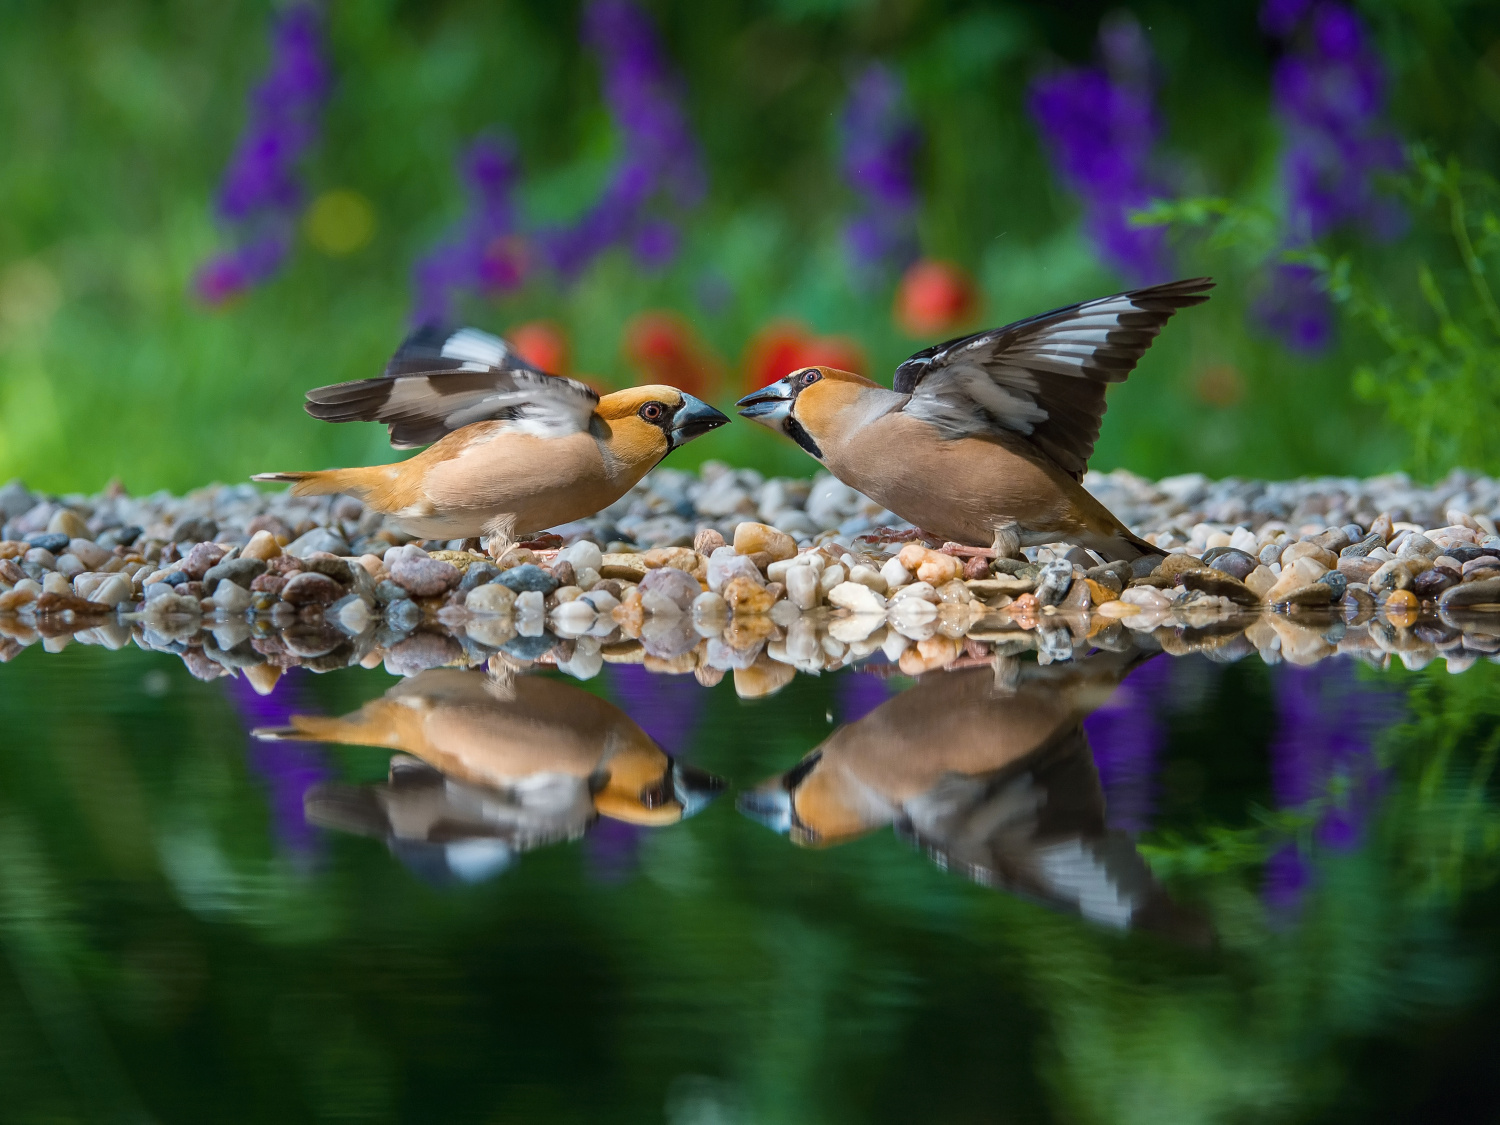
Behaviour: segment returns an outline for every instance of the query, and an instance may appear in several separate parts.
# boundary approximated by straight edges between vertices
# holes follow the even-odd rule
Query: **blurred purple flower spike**
[[[280,848],[305,868],[311,865],[321,851],[319,835],[306,821],[303,802],[306,791],[330,775],[320,744],[250,740],[246,753],[253,769],[265,782],[272,832]],[[288,670],[269,694],[261,697],[243,676],[223,681],[247,734],[259,727],[286,725],[291,715],[308,711],[298,671]]]
[[[572,224],[543,231],[538,240],[551,265],[566,278],[576,278],[602,253],[615,245],[630,244],[638,261],[649,268],[662,268],[676,255],[679,240],[675,225],[651,212],[659,204],[676,213],[699,204],[707,191],[707,176],[682,103],[680,85],[670,71],[649,17],[629,0],[596,0],[585,10],[582,32],[584,42],[598,55],[603,71],[603,88],[612,119],[620,133],[622,153],[599,200]]]
[[[854,82],[840,120],[841,165],[846,180],[860,200],[860,212],[845,225],[844,237],[854,270],[900,271],[918,257],[917,216],[919,201],[914,165],[923,137],[906,101],[902,82],[888,67],[876,62],[867,67]]]
[[[1281,182],[1286,201],[1286,247],[1304,247],[1341,228],[1356,226],[1379,241],[1395,236],[1403,226],[1404,216],[1396,202],[1378,192],[1378,176],[1399,171],[1405,162],[1399,140],[1382,122],[1386,96],[1386,73],[1355,12],[1341,4],[1308,0],[1267,0],[1260,13],[1264,30],[1290,44],[1273,71],[1273,101],[1285,135],[1281,159]],[[1320,351],[1332,339],[1332,301],[1317,287],[1310,267],[1277,265],[1257,310],[1267,327],[1295,351]]]
[[[193,288],[201,301],[218,305],[273,276],[290,254],[297,218],[306,196],[298,176],[299,164],[317,142],[322,113],[331,88],[331,70],[327,60],[321,9],[310,2],[290,4],[273,17],[270,35],[270,65],[266,75],[250,95],[248,121],[223,176],[216,200],[217,215],[230,234],[235,248],[211,257],[196,273]]]
[[[458,294],[466,291],[490,298],[518,287],[525,278],[527,264],[523,244],[517,233],[517,214],[512,196],[520,170],[513,144],[503,138],[483,135],[472,142],[458,160],[458,174],[465,187],[468,199],[465,213],[440,242],[418,261],[413,272],[415,295],[413,321],[419,323],[451,320],[457,313],[455,305]]]
[[[1162,717],[1171,697],[1175,662],[1169,658],[1156,658],[1137,667],[1123,680],[1105,704],[1086,717],[1083,723],[1105,795],[1107,822],[1111,828],[1137,834],[1148,831],[1156,800],[1158,759],[1168,731]]]
[[[1030,112],[1041,132],[1055,172],[1083,204],[1086,227],[1100,257],[1135,283],[1162,281],[1173,274],[1164,227],[1141,227],[1130,224],[1130,215],[1167,194],[1156,169],[1154,149],[1161,130],[1153,100],[1154,58],[1138,22],[1126,12],[1104,19],[1099,31],[1100,66],[1060,69],[1034,80],[1028,100]]]
[[[1401,720],[1405,710],[1402,698],[1359,681],[1351,662],[1329,661],[1312,667],[1278,666],[1273,673],[1279,727],[1270,749],[1273,793],[1280,809],[1297,810],[1322,801],[1312,838],[1317,847],[1346,852],[1358,848],[1384,788],[1384,775],[1375,753],[1375,741],[1381,732]],[[1268,861],[1263,887],[1266,903],[1281,914],[1295,913],[1312,878],[1311,865],[1295,844],[1288,844]]]

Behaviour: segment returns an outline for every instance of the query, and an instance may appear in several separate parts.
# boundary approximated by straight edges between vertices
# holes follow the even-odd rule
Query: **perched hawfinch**
[[[1126,834],[1107,828],[1104,798],[1082,720],[1106,701],[1139,654],[1100,652],[1081,661],[1043,666],[999,658],[995,666],[929,675],[856,722],[841,727],[790,770],[740,795],[739,810],[803,846],[833,846],[888,825],[943,866],[979,883],[1034,899],[1105,925],[1163,930],[1199,941],[1203,926],[1171,903]]]
[[[1021,547],[1062,540],[1075,542],[1112,562],[1161,553],[1138,538],[1080,485],[1106,409],[1105,385],[1125,379],[1175,310],[1205,301],[1213,281],[1202,278],[1155,286],[1075,305],[924,349],[897,367],[893,391],[857,375],[824,367],[806,367],[739,401],[739,414],[788,435],[843,481],[929,533],[964,544],[993,547],[1002,557],[1014,556]]]
[[[640,386],[602,396],[579,381],[545,374],[522,359],[504,340],[475,329],[418,329],[400,348],[381,377],[321,387],[307,393],[306,410],[315,417],[332,422],[373,421],[387,423],[394,448],[430,447],[404,462],[360,468],[258,474],[255,481],[292,481],[294,494],[349,493],[388,517],[408,534],[433,540],[488,536],[495,551],[521,535],[592,515],[619,499],[672,450],[730,420],[722,413],[671,386]]]
[[[342,717],[294,715],[286,726],[255,730],[261,739],[341,742],[403,751],[391,763],[388,781],[380,786],[319,785],[307,793],[304,810],[312,823],[385,838],[404,856],[458,875],[490,873],[531,848],[581,836],[599,815],[641,826],[669,826],[700,810],[724,787],[721,779],[672,760],[625,713],[599,697],[556,680],[520,675],[506,683],[476,671],[438,668],[407,678],[357,711]]]

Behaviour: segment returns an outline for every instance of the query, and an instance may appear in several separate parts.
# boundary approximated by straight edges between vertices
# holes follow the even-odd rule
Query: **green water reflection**
[[[836,840],[786,837],[736,810],[735,798],[780,778],[819,745],[834,762],[843,718],[879,727],[892,692],[950,690],[858,673],[796,681],[774,698],[746,703],[719,687],[621,671],[566,690],[603,696],[684,765],[729,780],[729,796],[647,828],[605,815],[582,838],[536,839],[474,883],[410,860],[370,836],[310,828],[296,814],[306,788],[388,786],[392,749],[253,743],[254,701],[224,680],[201,684],[171,655],[72,648],[0,667],[0,950],[0,1070],[9,1121],[667,1121],[672,1122],[1493,1120],[1500,1092],[1490,1059],[1500,1018],[1495,988],[1500,822],[1492,766],[1500,738],[1500,667],[1322,671],[1159,657],[1134,670],[1122,690],[1046,685],[1058,719],[1004,762],[937,773],[993,779],[1087,718],[1106,824],[1070,822],[1066,831],[1119,842],[1175,908],[1204,920],[1206,943],[1091,922],[1035,885],[979,876],[950,839],[915,847],[869,819]],[[343,715],[384,694],[396,680],[351,669],[296,681],[302,712]],[[951,726],[937,746],[913,744],[907,756],[965,750]],[[1011,684],[1041,682],[1035,664],[1009,670]],[[989,717],[969,737],[1007,737]]]

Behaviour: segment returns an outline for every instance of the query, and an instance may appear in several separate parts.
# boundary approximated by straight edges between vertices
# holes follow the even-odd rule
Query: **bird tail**
[[[368,497],[370,485],[367,479],[368,470],[355,468],[294,472],[271,472],[252,475],[250,479],[259,482],[292,482],[291,494],[302,496],[346,493],[364,499]]]

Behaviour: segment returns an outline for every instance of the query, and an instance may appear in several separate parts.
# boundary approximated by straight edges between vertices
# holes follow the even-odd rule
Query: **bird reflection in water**
[[[1141,656],[1134,653],[1099,652],[1082,661],[1041,666],[998,656],[991,666],[930,675],[859,720],[841,727],[793,768],[740,795],[739,810],[806,847],[836,846],[891,824],[899,836],[922,847],[934,861],[973,880],[1076,913],[1104,926],[1155,930],[1196,945],[1211,940],[1206,922],[1170,901],[1126,833],[1107,829],[1103,792],[1082,721],[1104,703]]]
[[[386,839],[393,852],[419,874],[434,881],[480,881],[506,868],[522,851],[582,836],[600,816],[647,828],[674,824],[700,810],[723,789],[723,780],[672,759],[624,713],[605,700],[560,681],[533,676],[491,677],[481,671],[431,669],[401,682],[354,713],[341,717],[294,715],[286,726],[256,730],[257,737],[357,744],[396,749],[386,782],[366,785],[322,784],[309,790],[304,801],[307,820],[319,826]]]

